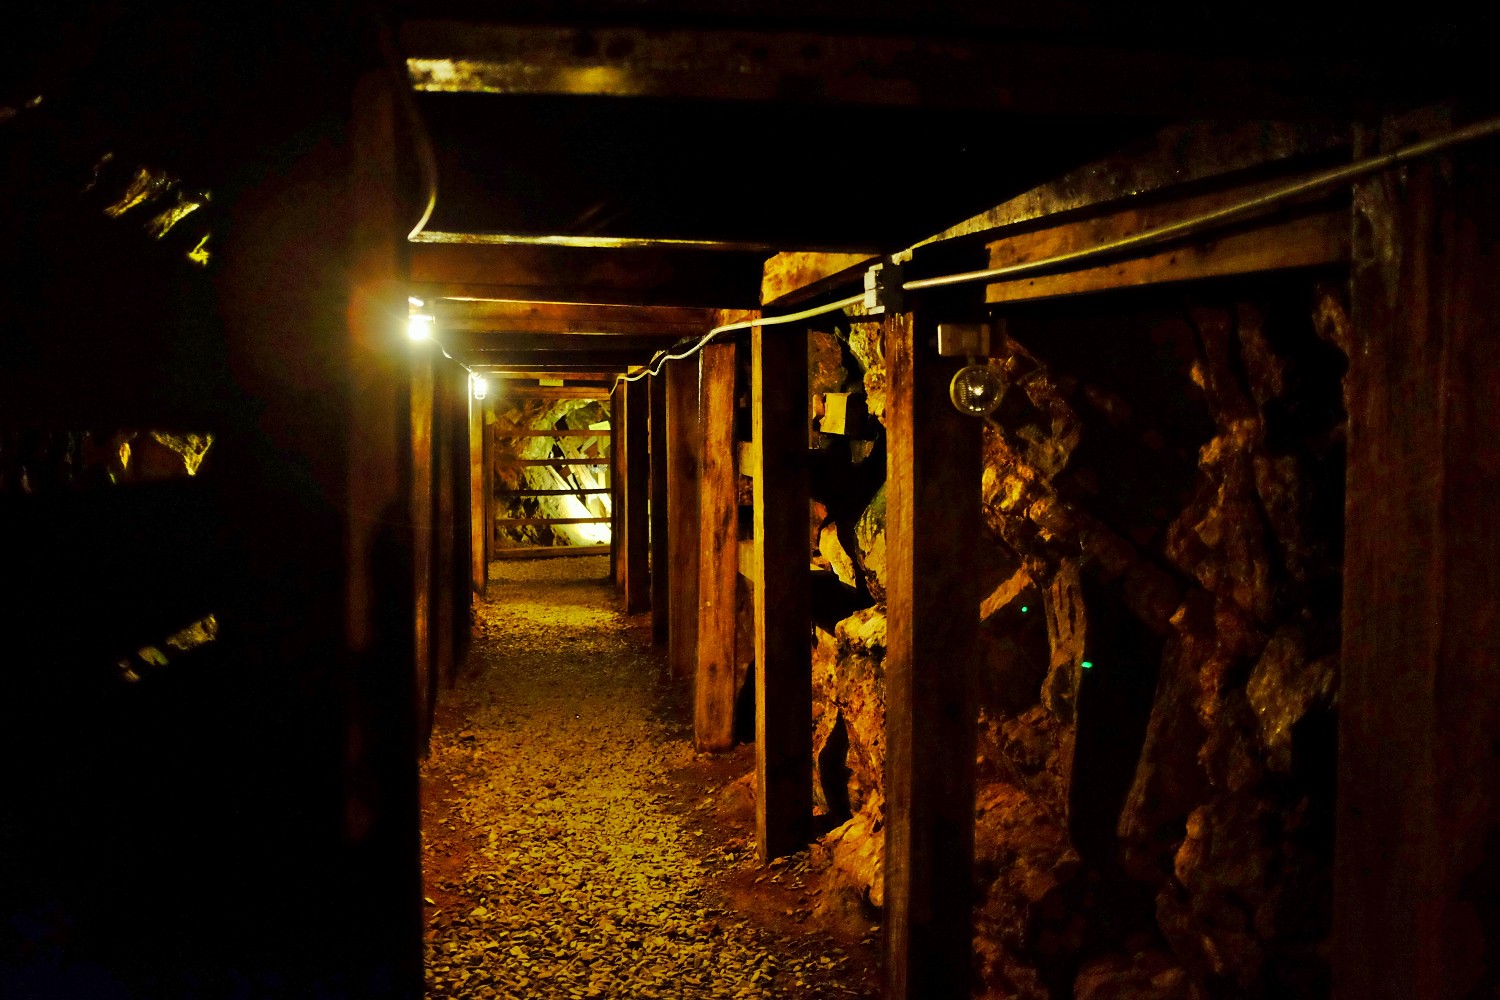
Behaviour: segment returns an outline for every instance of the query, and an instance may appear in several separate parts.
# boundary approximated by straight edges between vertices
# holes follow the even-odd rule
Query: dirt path
[[[491,600],[480,605],[473,674],[445,697],[423,778],[428,991],[429,998],[872,997],[876,992],[874,939],[840,940],[809,926],[810,903],[820,889],[804,855],[765,870],[755,864],[740,788],[724,786],[754,766],[747,748],[721,759],[694,755],[677,693],[658,685],[662,659],[651,646],[647,618],[618,614],[603,557],[500,564],[506,579],[491,584]]]

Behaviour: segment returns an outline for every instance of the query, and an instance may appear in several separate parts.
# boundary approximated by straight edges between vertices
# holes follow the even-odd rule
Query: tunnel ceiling
[[[998,203],[1070,167],[1105,154],[1149,124],[1070,116],[1009,118],[956,111],[637,98],[426,93],[418,99],[438,152],[440,195],[429,229],[440,231],[703,240],[778,249],[896,250]]]

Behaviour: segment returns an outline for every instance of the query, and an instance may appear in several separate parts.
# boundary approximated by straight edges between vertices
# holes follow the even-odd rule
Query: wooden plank
[[[452,584],[455,557],[456,517],[457,508],[453,470],[455,462],[453,427],[457,414],[455,385],[465,373],[461,367],[445,359],[435,366],[434,423],[434,463],[435,487],[434,518],[434,588],[432,625],[434,640],[435,673],[442,683],[451,687],[456,680],[458,670],[455,622],[457,601]]]
[[[1307,114],[1308,82],[1288,93],[1285,66],[1263,65],[1247,58],[1201,56],[1193,52],[992,41],[975,36],[922,38],[907,31],[867,35],[713,28],[653,28],[411,21],[402,26],[401,39],[413,88],[422,91],[684,99],[702,101],[787,101],[812,104],[984,110],[1032,114],[1073,114],[1083,107],[1099,114],[1203,117],[1216,107],[1238,114]]]
[[[522,429],[496,428],[495,433],[496,438],[586,438],[593,437],[612,438],[613,433],[612,429],[571,428],[567,429]]]
[[[611,506],[611,573],[617,593],[623,595],[625,558],[623,525],[624,485],[622,449],[615,447],[610,449],[608,460],[609,483],[612,489]],[[610,394],[610,420],[615,434],[621,441],[624,437],[624,398],[623,383],[616,382]]]
[[[886,319],[888,473],[887,500],[886,823],[885,917],[886,937],[886,997],[892,1000],[956,1000],[970,996],[975,743],[977,724],[974,695],[979,596],[969,550],[980,533],[980,422],[959,414],[948,400],[948,383],[961,360],[939,358],[928,346],[936,325],[926,317],[899,314]]]
[[[863,253],[833,253],[783,252],[770,257],[764,265],[761,287],[761,301],[763,305],[789,306],[843,284],[861,282],[865,269],[880,258]]]
[[[1345,388],[1349,418],[1335,825],[1333,954],[1336,998],[1473,997],[1494,975],[1486,966],[1495,887],[1494,846],[1500,839],[1500,762],[1494,750],[1500,726],[1500,689],[1494,681],[1500,648],[1500,393],[1500,161],[1491,147],[1475,147],[1360,182],[1355,197],[1349,365]],[[1380,148],[1396,148],[1415,134],[1445,132],[1446,122],[1387,122]]]
[[[578,524],[609,523],[611,519],[607,517],[553,517],[515,518],[497,517],[494,523],[499,526],[551,525],[556,524]]]
[[[464,344],[463,335],[439,336],[449,352],[464,363],[517,372],[532,370],[566,372],[570,369],[580,372],[626,372],[633,366],[647,364],[658,348],[633,348],[610,350],[607,338],[598,338],[601,347],[590,350],[554,350],[538,349],[516,350],[494,350],[472,349]]]
[[[566,496],[589,495],[603,495],[612,492],[607,488],[577,489],[557,488],[559,489],[496,489],[496,496]]]
[[[483,418],[483,401],[474,399],[470,391],[468,402],[469,515],[470,523],[470,581],[473,592],[482,595],[486,592],[488,574],[486,549],[487,545],[486,494],[485,437]]]
[[[640,333],[515,331],[470,331],[454,330],[442,338],[451,353],[459,352],[472,353],[477,360],[483,361],[487,352],[551,351],[555,352],[638,351],[651,352],[669,347],[679,339],[693,334],[674,331]],[[615,370],[600,368],[601,376],[612,376]],[[708,326],[691,328],[701,334]]]
[[[609,390],[595,387],[575,387],[569,386],[557,387],[526,386],[505,391],[505,398],[515,400],[538,399],[582,399],[603,402],[609,399]]]
[[[682,681],[695,677],[698,610],[699,555],[698,438],[698,367],[696,359],[669,361],[665,368],[667,404],[667,505],[671,515],[668,527],[669,588],[668,635],[668,665],[671,676]]]
[[[414,595],[413,610],[415,691],[420,743],[425,746],[430,735],[435,705],[436,679],[433,625],[434,497],[434,438],[435,348],[426,343],[413,346],[411,358],[410,401],[412,481],[410,507],[413,544],[412,565]]]
[[[611,464],[605,459],[520,459],[507,456],[501,456],[497,459],[496,466],[503,468],[526,467],[569,467],[573,466],[596,467],[602,467]]]
[[[623,383],[624,410],[621,477],[624,493],[622,526],[625,550],[625,568],[623,606],[628,614],[648,611],[650,599],[649,570],[649,492],[650,484],[648,419],[650,414],[647,382],[643,378]]]
[[[752,386],[751,392],[754,517],[752,580],[756,581],[754,611],[756,726],[756,820],[758,853],[763,862],[803,848],[811,834],[813,803],[812,774],[812,711],[811,612],[807,512],[809,508],[807,338],[804,328],[780,326],[768,330],[758,326],[751,329]]]
[[[1350,237],[1346,208],[1288,219],[1251,230],[1228,231],[1226,235],[1210,236],[1174,248],[1085,269],[991,284],[986,287],[986,300],[991,303],[1013,302],[1187,280],[1341,264],[1348,261]],[[1013,254],[1033,253],[1043,257],[1039,246],[1072,243],[1080,234],[1076,231],[1100,228],[1091,223],[1067,228],[1071,235],[1050,231],[993,245],[991,260],[1005,260]]]
[[[485,473],[484,485],[482,489],[484,501],[483,518],[480,530],[484,540],[485,552],[486,588],[487,593],[488,563],[493,556],[493,535],[492,524],[495,513],[496,500],[494,491],[497,478],[497,462],[499,452],[492,434],[486,432],[481,434],[483,440]],[[484,427],[493,426],[495,407],[495,400],[491,395],[484,402],[481,412],[481,422]]]
[[[595,555],[606,555],[610,548],[608,543],[594,544],[547,546],[520,546],[497,548],[494,554],[494,559],[502,561],[572,557]]]
[[[699,416],[699,579],[694,728],[696,748],[703,751],[723,751],[732,747],[735,693],[736,581],[738,575],[736,553],[738,515],[734,458],[735,374],[735,344],[714,342],[703,349],[699,356],[700,411]]]
[[[658,374],[647,378],[650,404],[649,438],[650,442],[650,597],[653,643],[664,646],[669,638],[670,590],[669,583],[670,571],[668,549],[669,519],[667,463],[666,381],[664,375]]]
[[[713,309],[685,307],[555,303],[510,300],[438,299],[428,304],[441,329],[549,334],[596,334],[681,336],[712,327]]]
[[[445,244],[413,244],[409,245],[412,293],[429,298],[465,296],[490,299],[523,299],[577,303],[671,304],[692,307],[755,306],[758,300],[762,254],[731,255],[687,249],[662,248],[602,250],[544,246],[508,246]]]
[[[1072,220],[1166,197],[1170,191],[1241,185],[1245,176],[1289,175],[1326,162],[1332,157],[1341,158],[1350,141],[1347,125],[1278,121],[1204,121],[1197,115],[1191,123],[1169,126],[1101,161],[1093,162],[1049,181],[916,244],[920,247],[949,240],[982,236],[1013,228],[1042,225],[1046,219]]]

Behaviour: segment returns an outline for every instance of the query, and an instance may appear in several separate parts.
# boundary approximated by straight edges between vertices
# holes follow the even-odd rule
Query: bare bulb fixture
[[[421,341],[430,340],[433,335],[434,318],[430,315],[419,313],[411,313],[408,318],[408,334],[410,339],[414,341]]]
[[[950,398],[955,408],[965,415],[981,418],[987,417],[999,407],[1005,391],[1005,384],[998,372],[987,365],[975,363],[975,359],[971,357],[968,364],[956,373],[950,383]]]
[[[471,377],[471,383],[472,395],[475,400],[483,400],[487,397],[488,387],[487,380],[481,376],[475,375]]]

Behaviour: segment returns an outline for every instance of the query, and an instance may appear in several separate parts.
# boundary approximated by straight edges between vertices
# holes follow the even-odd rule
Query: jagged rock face
[[[532,400],[497,405],[496,411],[487,415],[492,427],[500,429],[552,429],[556,427],[584,428],[608,419],[607,403],[582,399]],[[514,518],[610,516],[610,498],[606,493],[582,497],[572,495],[504,498],[497,503],[497,516]],[[502,467],[496,471],[504,488],[527,488],[548,489],[604,487],[608,482],[602,468],[578,467],[559,469],[544,467]],[[539,459],[558,456],[607,460],[606,438],[502,438],[496,444],[511,458]],[[588,544],[608,537],[597,525],[525,525],[504,527],[502,536],[519,545]]]
[[[1334,731],[1342,512],[1342,348],[1351,341],[1338,291],[1287,280],[1252,301],[1197,291],[1191,304],[1169,292],[1112,306],[1037,311],[1012,320],[993,352],[1011,387],[984,435],[982,498],[987,536],[975,540],[973,570],[983,578],[976,832],[976,967],[986,997],[1158,1000],[1327,995]],[[878,604],[818,633],[814,660],[819,808],[849,819],[825,849],[845,851],[849,906],[871,907],[869,847],[883,803],[884,490],[861,509],[814,512],[815,551],[850,587],[863,587]],[[879,324],[853,323],[846,340],[875,420],[884,420],[885,374]]]

